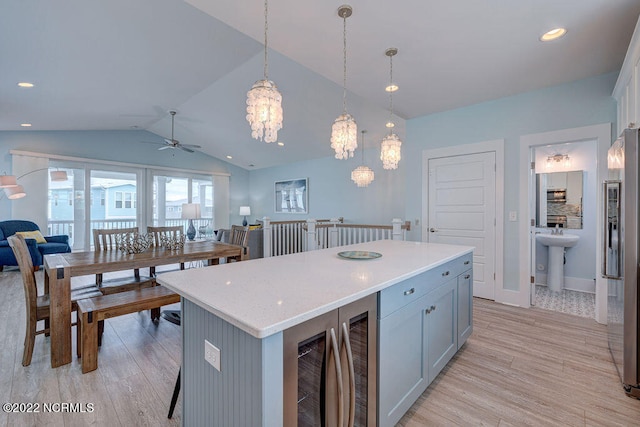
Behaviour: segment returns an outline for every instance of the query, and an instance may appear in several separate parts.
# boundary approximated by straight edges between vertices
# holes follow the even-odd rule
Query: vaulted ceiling
[[[165,138],[171,134],[170,110],[177,110],[175,137],[185,143],[202,145],[201,151],[249,170],[333,155],[329,143],[331,124],[342,111],[342,20],[336,13],[342,2],[273,0],[269,4],[269,75],[283,94],[284,128],[278,133],[284,147],[253,140],[245,116],[246,92],[263,73],[264,2],[260,0],[115,0],[96,2],[77,0],[4,1],[0,6],[0,130],[21,130],[20,123],[31,123],[29,130],[147,130]],[[399,135],[404,138],[404,120],[615,71],[620,68],[640,11],[639,0],[489,0],[481,2],[455,2],[443,0],[352,0],[353,15],[347,19],[348,80],[347,110],[356,118],[360,129],[368,129],[367,146],[376,145],[386,132],[389,98],[384,89],[389,80],[389,59],[383,54],[388,47],[399,48],[393,62],[395,83],[401,88],[393,95]],[[542,33],[559,25],[569,30],[564,38],[547,44],[537,40]],[[21,81],[34,82],[35,88],[23,89],[16,85]]]

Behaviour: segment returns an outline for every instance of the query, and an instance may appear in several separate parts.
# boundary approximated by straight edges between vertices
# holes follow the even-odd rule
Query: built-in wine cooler
[[[342,427],[367,426],[376,427],[376,354],[377,296],[375,294],[284,331],[284,425],[289,426],[338,426]]]

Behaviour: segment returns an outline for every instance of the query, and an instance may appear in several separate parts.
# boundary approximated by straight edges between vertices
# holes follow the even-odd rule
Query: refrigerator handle
[[[347,359],[349,370],[349,382],[350,390],[348,422],[348,427],[353,427],[355,420],[355,373],[353,357],[349,336],[348,328],[346,322],[342,322],[342,339],[346,352]]]
[[[331,328],[330,332],[331,340],[331,346],[334,356],[334,361],[336,373],[336,379],[338,387],[338,426],[343,426],[344,413],[343,392],[342,370],[341,365],[340,355],[339,348],[334,328]]]
[[[603,228],[602,269],[602,278],[615,279],[621,279],[622,275],[620,271],[621,263],[620,264],[621,248],[621,239],[619,225],[621,210],[620,199],[622,190],[620,181],[615,180],[613,181],[603,181],[603,188],[604,197]],[[609,219],[611,212],[609,212],[609,186],[617,185],[617,189],[616,198],[617,196],[615,217],[616,221],[615,226],[615,232],[613,225]],[[611,261],[616,269],[617,274],[613,275],[608,273]],[[608,255],[615,250],[616,259],[611,260]],[[613,233],[615,233],[617,242],[615,243],[612,241]]]

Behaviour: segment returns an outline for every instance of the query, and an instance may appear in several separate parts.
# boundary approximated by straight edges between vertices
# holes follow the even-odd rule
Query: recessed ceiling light
[[[555,28],[545,33],[541,36],[540,37],[540,41],[544,41],[543,42],[555,40],[564,36],[567,32],[568,31],[564,28]]]
[[[26,88],[30,88],[34,87],[34,84],[29,82],[19,82],[18,85],[19,87]]]
[[[30,123],[21,123],[21,125],[19,126],[26,127],[30,127],[33,125]]]
[[[229,155],[227,155],[226,158],[228,159],[232,159],[233,157]]]
[[[398,90],[400,88],[397,85],[393,84],[390,85],[385,88],[386,93],[387,92],[394,92]]]
[[[283,146],[286,145],[282,142],[280,141],[276,144],[279,146]]]

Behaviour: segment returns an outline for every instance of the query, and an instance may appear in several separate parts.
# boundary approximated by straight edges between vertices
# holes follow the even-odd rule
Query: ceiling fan
[[[174,139],[174,122],[176,111],[168,111],[171,115],[172,119],[171,135],[171,139],[164,138],[164,145],[158,148],[158,150],[175,149],[180,149],[187,152],[192,153],[196,152],[192,149],[200,149],[201,146],[193,144],[183,144],[178,140]],[[148,142],[148,143],[159,144],[163,143]]]

